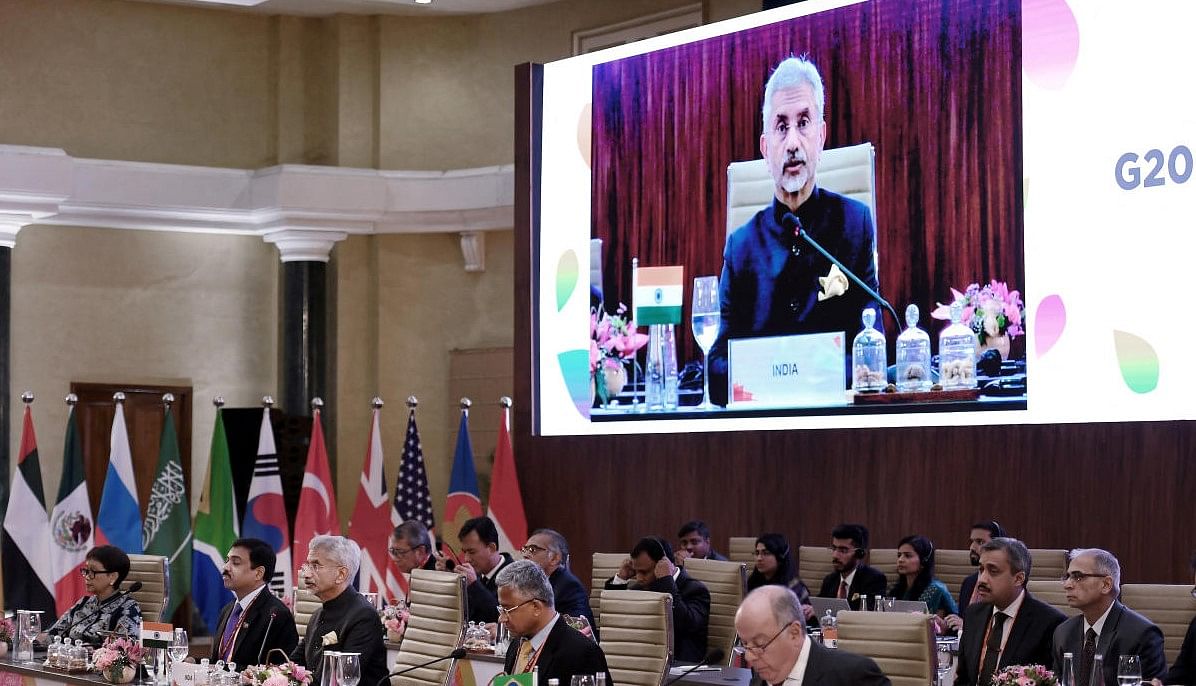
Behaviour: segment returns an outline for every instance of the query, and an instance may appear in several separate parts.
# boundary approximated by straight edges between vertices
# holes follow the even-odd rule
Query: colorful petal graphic
[[[1158,357],[1153,347],[1145,340],[1135,335],[1114,329],[1114,343],[1122,377],[1128,387],[1135,393],[1149,393],[1157,387],[1160,373]]]
[[[1025,74],[1037,86],[1051,90],[1059,90],[1063,88],[1075,67],[1079,49],[1079,30],[1075,17],[1066,0],[1024,0],[1022,7],[1022,61]]]
[[[562,310],[573,292],[577,284],[579,269],[578,257],[573,250],[568,250],[559,258],[556,276],[556,296],[558,312]]]
[[[1053,294],[1044,298],[1035,309],[1035,323],[1034,328],[1036,356],[1042,358],[1052,348],[1061,335],[1066,325],[1066,309],[1060,296]]]
[[[558,363],[569,394],[580,414],[584,417],[589,417],[589,409],[593,401],[591,393],[590,368],[590,355],[589,350],[569,350],[558,354]]]
[[[580,153],[587,167],[591,167],[592,144],[592,103],[587,103],[579,115],[577,131],[577,141]]]

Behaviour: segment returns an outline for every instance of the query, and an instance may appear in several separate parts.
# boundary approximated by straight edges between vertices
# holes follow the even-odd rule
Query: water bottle
[[[649,339],[646,356],[645,381],[645,402],[647,411],[660,411],[664,409],[664,388],[665,366],[661,342],[663,337],[663,325],[649,325]]]
[[[662,356],[664,372],[662,401],[665,411],[677,410],[679,402],[678,375],[674,324],[664,324],[662,331]]]
[[[1059,677],[1059,686],[1079,686],[1075,683],[1074,662],[1074,657],[1072,652],[1065,652],[1063,655],[1063,662],[1062,671]]]
[[[1103,655],[1099,653],[1094,655],[1091,674],[1089,680],[1089,686],[1104,686],[1103,661]]]
[[[828,609],[820,620],[823,643],[824,647],[833,648],[837,648],[837,620],[833,615],[831,610]]]

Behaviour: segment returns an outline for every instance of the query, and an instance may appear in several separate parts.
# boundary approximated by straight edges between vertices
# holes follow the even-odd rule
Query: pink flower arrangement
[[[405,603],[393,603],[386,606],[382,611],[380,615],[383,624],[386,630],[397,635],[397,639],[400,639],[404,633],[410,614]]]
[[[945,304],[940,303],[931,314],[933,318],[950,321],[951,306],[955,303],[961,303],[963,308],[961,323],[973,330],[982,345],[989,338],[1005,335],[1014,338],[1023,334],[1024,303],[1018,290],[1010,290],[1005,282],[994,280],[982,287],[976,283],[971,284],[962,293],[952,287],[953,299],[951,303]]]
[[[144,656],[144,649],[139,643],[126,636],[110,636],[100,648],[96,649],[93,655],[93,666],[96,672],[101,673],[117,674],[127,667],[137,667],[142,663]]]
[[[637,351],[647,344],[649,336],[637,332],[635,322],[626,316],[627,306],[620,303],[614,316],[597,308],[591,310],[591,335],[590,364],[591,376],[596,372],[600,363],[607,363],[611,365],[620,365],[623,360],[634,359]]]
[[[15,634],[15,626],[12,621],[4,617],[0,617],[0,641],[11,642],[13,641]]]
[[[996,686],[1058,686],[1058,681],[1053,672],[1040,665],[1013,665],[1004,668],[993,677],[992,684]]]
[[[305,686],[311,682],[311,672],[304,667],[293,663],[288,662],[280,665],[262,665],[250,667],[242,672],[242,683],[257,686]]]

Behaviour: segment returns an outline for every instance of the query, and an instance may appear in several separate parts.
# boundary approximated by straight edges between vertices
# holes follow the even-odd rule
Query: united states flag
[[[400,467],[395,486],[392,513],[392,521],[395,526],[410,519],[421,521],[430,530],[434,528],[434,518],[431,499],[414,409],[409,412],[409,417]]]

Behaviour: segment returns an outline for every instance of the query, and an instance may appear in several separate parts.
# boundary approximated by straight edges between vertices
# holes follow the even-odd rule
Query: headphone
[[[991,520],[987,523],[991,526],[990,530],[994,538],[999,537],[1003,538],[1008,537],[1007,533],[1003,527],[995,520]]]

